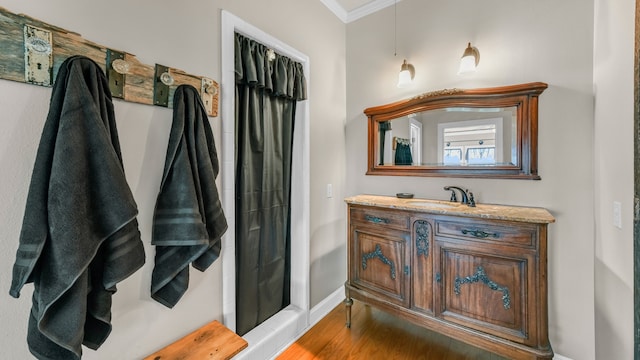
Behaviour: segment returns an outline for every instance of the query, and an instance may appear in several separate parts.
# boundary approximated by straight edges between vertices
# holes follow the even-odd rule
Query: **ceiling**
[[[385,8],[393,5],[402,0],[319,0],[328,8],[340,19],[345,23],[353,21]]]

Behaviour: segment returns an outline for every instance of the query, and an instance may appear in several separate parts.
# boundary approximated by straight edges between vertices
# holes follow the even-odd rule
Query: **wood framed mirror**
[[[538,126],[538,97],[547,88],[547,84],[539,82],[481,89],[448,89],[426,93],[412,98],[385,105],[368,108],[363,111],[368,118],[368,175],[461,177],[523,179],[540,180],[537,170]]]

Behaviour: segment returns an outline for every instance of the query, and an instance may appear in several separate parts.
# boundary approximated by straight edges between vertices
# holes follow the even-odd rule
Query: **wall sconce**
[[[401,66],[401,70],[398,77],[398,82],[397,87],[402,88],[411,85],[413,80],[415,76],[415,70],[414,65],[407,63],[406,58]]]
[[[469,42],[468,45],[464,52],[460,62],[460,66],[459,68],[458,75],[466,74],[475,72],[480,58],[479,52],[477,48],[474,47],[473,48]]]

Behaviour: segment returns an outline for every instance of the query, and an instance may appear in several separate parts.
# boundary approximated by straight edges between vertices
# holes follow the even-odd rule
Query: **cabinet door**
[[[409,282],[407,258],[409,233],[398,231],[389,231],[379,232],[367,226],[352,226],[352,241],[350,254],[351,258],[350,278],[351,284],[399,305],[408,306],[409,296]]]
[[[527,320],[527,285],[534,260],[527,255],[507,257],[495,253],[470,250],[459,244],[436,240],[437,253],[436,276],[440,291],[438,299],[438,316],[448,321],[522,343],[529,344],[528,335],[533,328]]]
[[[411,270],[412,286],[412,308],[427,314],[433,314],[433,264],[432,260],[433,256],[433,227],[431,222],[427,219],[415,219],[412,223],[412,266]]]

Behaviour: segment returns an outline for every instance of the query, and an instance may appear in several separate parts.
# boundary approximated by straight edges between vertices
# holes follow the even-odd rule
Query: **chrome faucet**
[[[444,190],[451,191],[451,196],[450,201],[455,202],[457,201],[457,198],[455,190],[459,191],[461,195],[461,204],[465,204],[471,207],[475,207],[476,206],[474,197],[473,193],[467,190],[454,186],[446,186],[445,185]]]

